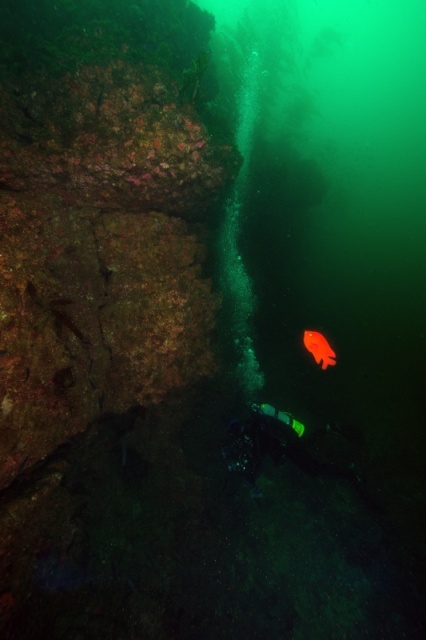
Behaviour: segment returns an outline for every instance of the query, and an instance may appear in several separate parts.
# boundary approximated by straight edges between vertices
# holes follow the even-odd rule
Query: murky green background
[[[314,423],[336,418],[358,424],[366,435],[372,460],[391,497],[399,492],[399,517],[404,520],[402,500],[415,521],[416,511],[424,502],[424,489],[426,353],[425,323],[426,309],[426,191],[425,168],[426,132],[424,117],[426,102],[426,7],[417,0],[366,1],[300,0],[286,4],[292,24],[290,49],[296,68],[283,69],[274,118],[257,124],[268,129],[269,140],[279,149],[289,138],[300,156],[315,160],[329,188],[321,204],[309,208],[286,197],[276,184],[280,174],[272,156],[262,159],[254,146],[252,164],[262,167],[261,180],[252,184],[249,219],[241,238],[246,262],[260,304],[255,315],[257,335],[256,352],[266,377],[265,396],[275,404],[282,404]],[[258,18],[259,40],[264,36],[282,1],[229,3],[216,0],[199,0],[199,4],[215,12],[219,31],[239,19],[245,6]],[[337,352],[337,366],[324,372],[318,369],[301,345],[304,328],[324,331]],[[294,95],[300,100],[290,121],[288,103]],[[301,190],[313,188],[300,174]],[[288,32],[281,36],[290,43]]]

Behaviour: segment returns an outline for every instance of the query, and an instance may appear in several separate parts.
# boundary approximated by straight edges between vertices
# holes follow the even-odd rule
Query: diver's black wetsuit
[[[347,479],[358,484],[359,478],[353,467],[342,468],[334,464],[320,462],[311,455],[306,446],[306,438],[300,438],[290,425],[286,424],[274,417],[260,414],[252,410],[250,416],[245,423],[233,421],[227,429],[230,436],[230,444],[223,449],[223,455],[228,464],[228,470],[237,472],[245,478],[253,487],[262,470],[262,459],[269,455],[277,466],[282,464],[287,458],[312,477],[319,476]],[[320,432],[326,433],[325,429]]]

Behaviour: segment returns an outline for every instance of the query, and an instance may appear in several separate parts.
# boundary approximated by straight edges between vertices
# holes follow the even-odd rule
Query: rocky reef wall
[[[166,72],[152,65],[128,65],[119,59],[106,66],[88,66],[59,77],[40,75],[2,84],[0,105],[0,218],[1,240],[0,263],[0,488],[8,486],[18,475],[45,457],[105,412],[122,412],[136,405],[152,405],[212,374],[216,367],[211,347],[214,320],[219,301],[202,269],[204,249],[192,226],[204,221],[237,173],[241,159],[231,146],[215,144],[191,104],[179,104],[177,88]]]

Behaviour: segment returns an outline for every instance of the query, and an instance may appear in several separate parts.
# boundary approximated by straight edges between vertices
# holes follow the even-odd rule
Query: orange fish
[[[336,365],[336,355],[326,339],[321,333],[313,331],[305,330],[303,340],[306,348],[313,356],[317,364],[320,364],[322,359],[322,370],[325,370],[328,366],[332,366]]]

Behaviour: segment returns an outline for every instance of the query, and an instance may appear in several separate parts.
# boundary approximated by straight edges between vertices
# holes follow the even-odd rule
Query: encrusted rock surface
[[[77,73],[59,78],[46,78],[41,89],[40,78],[1,88],[2,120],[9,135],[0,140],[0,186],[4,189],[26,191],[34,194],[44,189],[61,195],[65,205],[91,205],[108,210],[145,212],[155,210],[174,214],[187,219],[204,219],[208,208],[222,193],[239,168],[240,160],[234,149],[227,145],[214,143],[191,105],[179,105],[178,90],[172,79],[155,67],[147,66],[128,67],[119,59],[105,67],[83,67]]]
[[[169,394],[184,390],[216,369],[210,343],[218,300],[201,270],[204,248],[185,220],[205,219],[208,204],[217,199],[238,168],[239,159],[233,148],[214,145],[191,105],[177,107],[174,83],[155,67],[128,67],[118,60],[106,68],[86,67],[62,78],[36,78],[25,86],[2,87],[0,153],[0,490],[106,411],[120,412],[138,404],[157,404]]]

